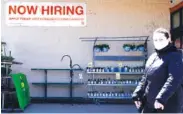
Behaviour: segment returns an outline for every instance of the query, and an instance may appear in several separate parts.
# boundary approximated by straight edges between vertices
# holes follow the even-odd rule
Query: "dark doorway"
[[[172,39],[175,44],[178,48],[183,48],[183,2],[180,3],[174,7],[170,9],[171,15],[170,13],[171,17],[171,31]]]

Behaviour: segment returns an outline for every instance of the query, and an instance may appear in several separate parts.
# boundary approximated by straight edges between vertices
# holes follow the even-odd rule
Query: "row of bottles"
[[[105,69],[104,71],[105,67],[87,67],[86,70],[88,72],[105,72]]]
[[[139,80],[129,80],[131,79],[123,80],[125,79],[121,80],[109,79],[111,78],[107,79],[88,79],[88,84],[138,84]]]
[[[132,92],[99,92],[95,91],[91,91],[87,93],[88,97],[115,97],[126,98],[130,98],[132,96]]]
[[[138,73],[143,73],[144,71],[144,67],[142,66],[134,67],[124,66],[122,67],[88,67],[86,68],[87,72],[130,72],[135,73],[133,72]]]

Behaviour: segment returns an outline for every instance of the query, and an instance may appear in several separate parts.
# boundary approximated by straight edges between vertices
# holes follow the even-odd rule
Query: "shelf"
[[[36,85],[46,85],[44,84],[51,85],[70,85],[70,83],[66,82],[61,83],[63,82],[50,82],[46,83],[42,82],[34,82],[31,84]],[[83,85],[85,83],[79,83],[75,82],[75,83],[72,84],[74,85]]]
[[[98,61],[143,61],[148,57],[142,56],[95,56],[94,59]]]
[[[3,93],[6,94],[4,93],[12,94],[16,93],[16,90],[14,89],[2,89],[1,91],[2,95]]]
[[[133,42],[136,41],[146,41],[144,40],[104,40],[100,39],[96,41],[133,41]],[[96,40],[93,39],[84,39],[81,41],[93,42]],[[149,41],[149,40],[148,39],[148,41]]]
[[[143,75],[145,73],[139,72],[87,72],[87,74],[106,74],[104,75],[110,74],[108,75],[113,74],[119,73],[123,75]]]
[[[99,99],[132,99],[132,97],[94,97],[88,96],[88,98]]]
[[[1,45],[6,45],[6,42],[1,42]]]
[[[34,96],[36,97],[31,97],[31,102],[34,103],[39,103],[37,102],[41,103],[39,102],[55,103],[73,103],[78,102],[78,103],[86,100],[86,97],[82,97],[72,96],[72,99],[71,97],[63,96],[58,96],[60,97],[56,96],[49,96],[45,98],[46,97],[38,97]]]
[[[146,39],[150,36],[129,36],[125,37],[82,37],[78,39],[81,39],[81,41],[93,41],[93,42],[97,40],[98,41],[146,41]],[[147,41],[149,41],[148,39]]]
[[[23,63],[15,61],[11,61],[13,62],[1,62],[1,64],[11,65],[14,64],[23,64]]]
[[[13,110],[13,113],[21,113],[25,112],[21,109],[19,108],[11,109],[13,108],[4,108],[6,109],[1,109],[1,112],[4,113],[12,113]]]
[[[136,87],[138,84],[86,84],[89,86],[132,86]]]
[[[47,97],[47,99],[66,99],[67,100],[71,98],[69,97]],[[31,97],[31,99],[44,99],[44,97]],[[72,97],[75,99],[84,99],[84,97]]]
[[[10,76],[1,76],[1,78],[8,79],[13,78]]]
[[[53,70],[66,71],[70,71],[71,69],[65,69],[53,68],[31,68],[31,70]],[[75,71],[82,71],[84,69],[73,69]]]

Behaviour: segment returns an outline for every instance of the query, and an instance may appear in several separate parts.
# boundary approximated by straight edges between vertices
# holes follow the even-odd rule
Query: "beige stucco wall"
[[[170,7],[169,0],[28,0],[38,2],[49,1],[53,2],[56,1],[83,2],[87,3],[87,27],[9,27],[5,25],[5,20],[3,8],[6,1],[2,1],[2,40],[7,42],[9,50],[11,49],[13,57],[15,57],[17,61],[23,62],[24,64],[20,66],[13,66],[13,72],[22,72],[26,74],[30,83],[36,81],[43,81],[43,72],[31,71],[30,69],[34,67],[59,68],[64,68],[69,66],[69,62],[67,59],[60,63],[61,56],[65,54],[70,54],[73,60],[73,63],[79,63],[82,67],[86,67],[88,62],[90,62],[92,58],[92,43],[84,43],[79,40],[79,37],[94,37],[105,36],[107,37],[114,36],[118,37],[123,36],[131,36],[146,35],[151,36],[153,30],[157,27],[161,26],[166,28],[170,28],[169,9]],[[68,96],[68,87],[53,86],[48,88],[48,96]],[[64,80],[68,81],[68,77],[69,73],[53,72],[49,72],[49,79],[47,80],[54,81]],[[30,84],[31,92],[31,96],[43,96],[43,88],[41,87],[33,86]],[[75,89],[75,96],[85,96],[86,89],[88,88],[84,86]],[[152,43],[150,40],[148,50],[149,48],[149,55],[153,50]],[[24,1],[29,1],[27,0],[21,0]],[[85,79],[87,78],[85,75]]]

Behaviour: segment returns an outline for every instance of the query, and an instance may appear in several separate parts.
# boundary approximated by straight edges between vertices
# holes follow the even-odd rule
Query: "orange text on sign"
[[[82,15],[84,14],[83,7],[81,6],[58,6],[60,5],[56,6],[41,6],[41,7],[30,5],[22,5],[16,6],[18,5],[10,5],[8,8],[8,10],[10,15],[13,14],[18,14],[22,15],[27,14],[32,14],[36,15],[37,13],[41,13],[43,15]],[[39,9],[41,10],[38,10]]]

